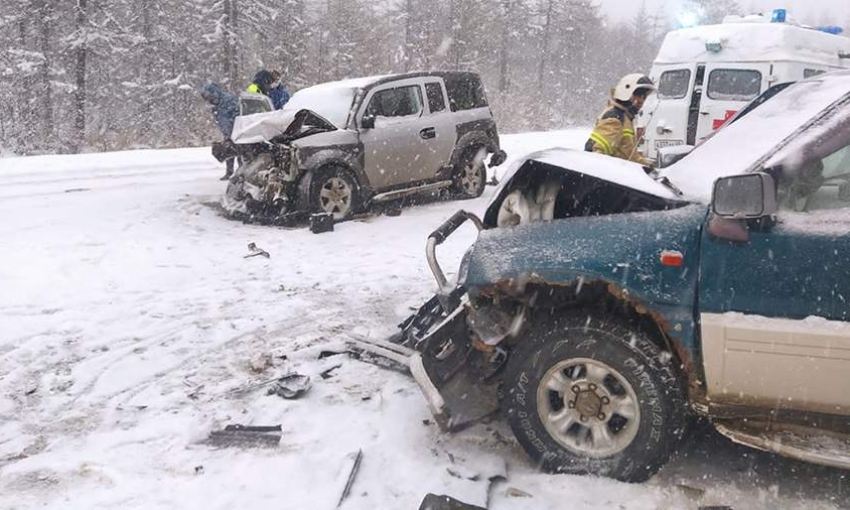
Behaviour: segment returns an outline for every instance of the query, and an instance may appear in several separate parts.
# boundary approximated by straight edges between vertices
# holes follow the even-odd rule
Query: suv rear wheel
[[[337,166],[331,166],[320,169],[314,176],[311,183],[310,198],[312,212],[333,214],[334,219],[341,220],[350,217],[359,207],[359,187],[355,178],[344,168]]]
[[[509,359],[502,392],[502,405],[514,434],[527,453],[547,471],[576,474],[594,474],[631,482],[641,482],[653,475],[666,462],[682,436],[685,426],[685,400],[681,382],[669,356],[640,331],[619,320],[590,312],[552,318],[541,322],[526,335]]]
[[[453,188],[454,194],[460,198],[475,198],[481,196],[486,186],[486,167],[484,161],[487,155],[487,149],[482,146],[469,146],[463,153],[454,171],[454,181]]]

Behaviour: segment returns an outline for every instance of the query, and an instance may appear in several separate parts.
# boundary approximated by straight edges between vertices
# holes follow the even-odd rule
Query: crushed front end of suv
[[[432,72],[355,79],[318,85],[296,92],[283,110],[237,117],[232,138],[243,163],[230,180],[224,199],[225,209],[234,216],[256,221],[279,222],[291,216],[306,213],[328,213],[338,220],[346,218],[372,204],[399,199],[418,194],[447,192],[458,199],[481,196],[486,183],[485,159],[490,155],[490,166],[501,164],[506,156],[500,149],[498,133],[479,77],[474,73]]]

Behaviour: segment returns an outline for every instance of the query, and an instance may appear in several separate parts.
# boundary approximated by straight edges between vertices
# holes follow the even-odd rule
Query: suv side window
[[[427,98],[431,113],[436,113],[445,110],[446,106],[442,87],[439,82],[431,82],[425,84]]]
[[[478,108],[487,107],[488,105],[484,91],[483,85],[477,75],[471,74],[462,74],[458,75],[450,75],[445,77],[445,81],[448,94],[450,107],[453,112]]]
[[[419,114],[422,110],[422,99],[420,85],[412,85],[397,88],[382,90],[375,93],[366,109],[365,114],[368,115],[388,117],[400,117]]]

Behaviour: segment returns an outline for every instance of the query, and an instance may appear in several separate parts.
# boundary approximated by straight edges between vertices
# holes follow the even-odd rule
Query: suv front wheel
[[[332,214],[335,220],[342,220],[351,216],[359,207],[359,187],[355,178],[344,168],[337,166],[329,166],[318,170],[312,179],[310,188],[310,205],[313,212],[318,213],[327,213]]]
[[[486,167],[484,161],[487,155],[487,149],[482,146],[471,146],[464,150],[459,161],[454,170],[454,177],[453,190],[456,197],[469,199],[481,196],[486,186]]]
[[[667,460],[683,435],[686,414],[683,389],[670,355],[664,352],[642,332],[623,321],[589,312],[557,317],[541,321],[523,337],[509,359],[502,391],[502,405],[514,434],[527,453],[544,469],[551,472],[600,475],[630,482],[641,482],[653,475]]]

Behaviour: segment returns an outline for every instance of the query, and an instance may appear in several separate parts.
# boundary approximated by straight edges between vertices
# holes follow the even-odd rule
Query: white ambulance
[[[800,26],[786,21],[785,12],[780,10],[769,16],[727,17],[722,24],[681,29],[668,33],[649,74],[658,87],[658,92],[648,100],[637,123],[645,132],[640,147],[648,159],[655,159],[659,148],[680,145],[695,145],[719,127],[748,103],[772,86],[780,83],[797,81],[832,70],[850,68],[850,38],[835,34],[841,30],[830,27],[817,29]]]

